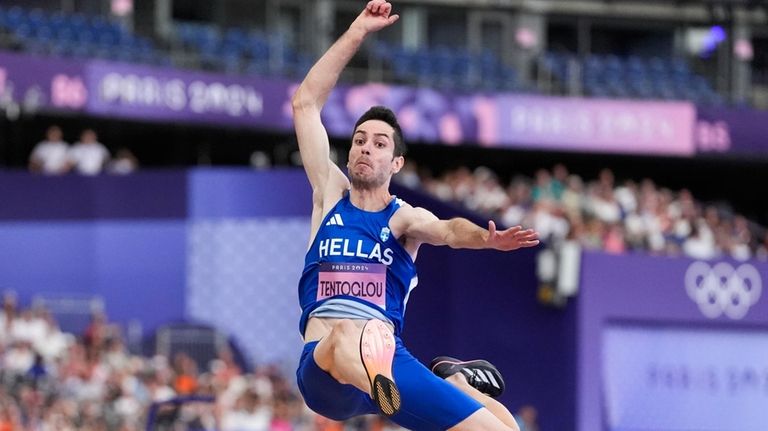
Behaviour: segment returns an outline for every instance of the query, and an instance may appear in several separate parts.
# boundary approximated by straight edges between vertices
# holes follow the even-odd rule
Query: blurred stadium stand
[[[119,23],[99,15],[86,15],[81,13],[49,12],[39,9],[31,9],[16,6],[5,9],[0,7],[0,30],[10,39],[7,43],[31,54],[81,58],[95,58],[118,61],[163,65],[169,65],[168,57],[160,53],[150,38],[135,35]]]
[[[154,341],[154,345],[148,349],[145,348],[145,354],[156,355],[173,358],[182,353],[187,355],[196,362],[199,369],[206,369],[212,361],[220,357],[222,351],[232,352],[234,362],[243,370],[249,370],[253,361],[248,361],[235,341],[221,331],[208,325],[185,322],[166,324],[158,328],[149,340]]]
[[[41,307],[47,309],[58,323],[62,331],[66,332],[79,334],[84,333],[90,322],[93,315],[104,312],[104,300],[100,296],[53,293],[39,293],[32,299],[32,307]]]
[[[387,81],[456,90],[555,93],[596,97],[686,100],[708,105],[762,103],[764,91],[754,94],[749,90],[753,81],[759,85],[763,81],[765,58],[762,33],[758,24],[765,13],[759,2],[679,2],[671,6],[648,5],[625,11],[600,1],[587,2],[582,11],[563,1],[544,2],[547,14],[511,3],[508,7],[491,7],[480,2],[478,8],[448,1],[443,9],[411,0],[403,4],[403,14],[409,21],[409,31],[370,44],[360,68],[345,76],[356,81],[383,79]],[[346,18],[354,6],[344,2],[298,5],[290,2],[250,2],[249,9],[256,17],[236,17],[237,0],[229,0],[204,13],[196,1],[184,6],[161,7],[152,2],[135,6],[135,13],[116,18],[103,12],[62,11],[58,1],[37,1],[31,7],[23,2],[9,2],[0,9],[1,46],[40,55],[100,59],[157,65],[188,67],[232,73],[297,77],[302,76],[332,37],[322,31]],[[624,28],[612,30],[605,22],[611,15],[623,20]],[[563,20],[577,15],[579,24],[562,25]],[[293,30],[297,26],[307,27],[299,38]],[[632,19],[634,15],[649,18],[651,23]],[[602,40],[614,39],[607,47]]]

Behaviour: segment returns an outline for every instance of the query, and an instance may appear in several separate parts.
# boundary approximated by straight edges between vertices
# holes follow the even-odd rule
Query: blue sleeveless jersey
[[[395,198],[380,212],[371,212],[358,209],[350,202],[348,192],[328,213],[321,223],[316,236],[305,257],[305,265],[298,287],[299,298],[302,311],[300,322],[300,333],[304,334],[310,313],[330,298],[352,300],[381,312],[393,322],[395,335],[401,334],[407,300],[410,292],[418,284],[415,265],[411,257],[389,230],[389,220],[402,204],[401,200]]]

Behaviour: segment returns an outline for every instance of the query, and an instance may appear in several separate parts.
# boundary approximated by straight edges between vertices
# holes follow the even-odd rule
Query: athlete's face
[[[355,188],[370,189],[386,185],[392,175],[396,173],[402,168],[404,161],[402,156],[394,157],[395,142],[394,137],[394,129],[384,121],[378,120],[369,120],[360,124],[353,134],[352,142],[349,154],[348,168],[351,181]]]

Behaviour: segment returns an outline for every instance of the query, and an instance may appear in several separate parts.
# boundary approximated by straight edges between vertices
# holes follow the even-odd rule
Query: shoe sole
[[[394,415],[400,410],[401,400],[399,391],[394,382],[392,367],[395,350],[395,341],[392,333],[383,321],[371,320],[366,323],[363,329],[360,341],[360,356],[371,385],[371,395],[374,402],[381,413],[388,417]]]

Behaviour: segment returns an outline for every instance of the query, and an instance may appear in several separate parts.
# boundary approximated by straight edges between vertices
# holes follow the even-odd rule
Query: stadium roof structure
[[[713,18],[713,8],[724,8],[743,15],[744,19],[756,23],[765,23],[768,19],[768,0],[604,0],[447,0],[403,0],[401,4],[441,5],[445,6],[514,9],[539,13],[635,18],[646,18],[692,22],[710,22]]]

